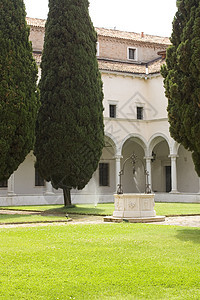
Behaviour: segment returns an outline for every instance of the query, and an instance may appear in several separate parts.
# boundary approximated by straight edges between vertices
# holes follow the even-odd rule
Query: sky
[[[140,33],[141,32],[148,34],[163,36],[171,36],[172,26],[172,22],[177,9],[176,6],[176,0],[89,0],[90,4],[89,11],[92,20],[95,27],[101,27]],[[48,0],[24,0],[28,17],[46,19],[48,12]]]

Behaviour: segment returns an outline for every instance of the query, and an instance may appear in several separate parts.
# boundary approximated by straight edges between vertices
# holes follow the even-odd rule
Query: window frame
[[[127,59],[131,61],[137,61],[138,59],[138,49],[134,47],[128,47],[127,50]],[[130,50],[134,50],[134,58],[130,58]]]
[[[117,106],[118,105],[109,103],[109,117],[112,118],[116,118],[117,116]],[[115,109],[113,111],[113,116],[112,113],[111,108]]]
[[[110,119],[111,117],[110,116],[110,105],[115,105],[116,107],[116,114],[115,118],[112,118],[113,119],[118,118],[118,107],[119,101],[117,100],[109,100],[107,101],[108,105],[109,106],[106,105],[107,110],[108,108],[107,113],[107,115]]]
[[[136,106],[136,114],[137,120],[144,120],[144,107],[142,106]]]
[[[99,165],[99,186],[102,187],[109,187],[110,185],[110,164],[107,162],[100,162]]]

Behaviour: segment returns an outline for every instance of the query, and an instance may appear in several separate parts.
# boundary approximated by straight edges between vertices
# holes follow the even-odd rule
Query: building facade
[[[124,167],[124,173],[122,177],[122,184],[124,193],[144,193],[146,180],[145,171],[148,171],[148,178],[151,189],[155,194],[155,201],[188,202],[200,202],[200,182],[193,165],[191,153],[185,150],[183,146],[176,143],[170,136],[167,115],[167,100],[164,93],[163,82],[159,67],[165,62],[165,52],[170,43],[168,38],[147,35],[142,32],[140,34],[100,28],[96,28],[98,36],[97,51],[97,56],[102,77],[104,94],[105,145],[100,162],[99,167],[86,187],[81,191],[72,190],[72,203],[81,203],[112,202],[119,183],[119,172]],[[43,181],[36,172],[34,167],[35,159],[32,151],[7,182],[1,183],[0,192],[0,205],[63,203],[62,190],[54,190],[50,183]],[[27,23],[31,26],[30,37],[33,47],[33,54],[39,67],[41,60],[45,30],[45,20],[27,18]],[[131,160],[125,161],[134,153],[137,158],[134,170]]]

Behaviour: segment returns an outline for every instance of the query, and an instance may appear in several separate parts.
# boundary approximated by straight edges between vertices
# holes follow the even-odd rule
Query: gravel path
[[[71,224],[75,225],[78,224],[109,224],[106,222],[104,222],[102,216],[98,216],[78,215],[70,215],[70,216],[72,220],[68,222],[53,222],[45,223],[23,224],[8,224],[0,225],[0,228],[4,228],[23,227],[30,227],[56,225],[56,226],[60,225],[61,226]],[[200,229],[200,216],[179,216],[175,217],[166,217],[164,222],[152,222],[148,224],[169,225],[183,226],[190,227],[199,227]],[[0,214],[32,214],[41,214],[38,212],[22,211],[0,210]],[[115,224],[113,223],[109,223],[110,224]]]
[[[159,222],[156,224],[166,225],[175,225],[179,226],[194,227],[199,227],[200,229],[200,216],[180,216],[176,217],[166,217],[164,222]],[[155,224],[157,223],[153,223]]]
[[[25,211],[15,210],[0,210],[0,214],[5,214],[10,215],[8,214],[12,215],[16,214],[25,215],[40,215],[41,213],[42,212],[27,211],[23,210]]]

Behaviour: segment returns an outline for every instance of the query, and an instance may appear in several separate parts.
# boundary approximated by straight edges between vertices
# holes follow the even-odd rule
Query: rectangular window
[[[109,164],[107,163],[99,163],[99,186],[109,186]]]
[[[132,60],[136,60],[136,49],[134,48],[128,48],[128,59]]]
[[[8,180],[3,180],[5,181],[1,181],[0,184],[0,188],[4,188],[8,187]]]
[[[116,105],[111,105],[110,103],[109,108],[109,114],[110,118],[116,118]]]
[[[45,181],[44,180],[40,175],[37,169],[35,169],[35,186],[45,186]]]
[[[137,119],[142,120],[143,118],[143,107],[137,107]]]

